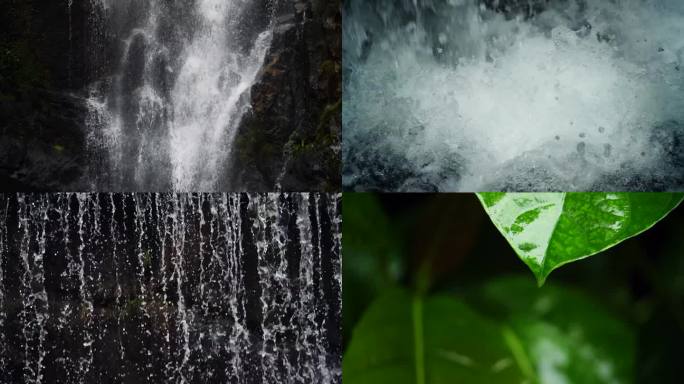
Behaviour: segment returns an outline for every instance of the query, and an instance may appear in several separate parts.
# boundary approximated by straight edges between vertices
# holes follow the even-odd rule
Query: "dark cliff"
[[[85,149],[85,126],[86,112],[84,100],[78,96],[76,90],[82,89],[88,80],[85,76],[87,62],[85,44],[87,29],[84,14],[86,7],[83,2],[74,1],[69,9],[67,2],[43,0],[2,0],[0,7],[3,11],[0,17],[0,190],[52,190],[79,189],[87,160]]]
[[[258,79],[251,90],[252,108],[244,117],[236,138],[234,154],[234,179],[243,190],[270,190],[276,184],[279,189],[293,191],[315,190],[326,191],[340,189],[341,88],[341,2],[337,0],[283,1],[278,7],[272,44]]]

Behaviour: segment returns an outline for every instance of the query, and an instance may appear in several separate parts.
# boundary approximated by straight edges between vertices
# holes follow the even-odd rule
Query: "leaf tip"
[[[540,288],[544,285],[546,280],[548,276],[548,274],[540,273],[539,274],[535,274],[536,279],[538,288]]]
[[[523,259],[523,260],[530,270],[534,276],[536,280],[538,287],[542,287],[551,271],[547,271],[542,265],[535,264]]]

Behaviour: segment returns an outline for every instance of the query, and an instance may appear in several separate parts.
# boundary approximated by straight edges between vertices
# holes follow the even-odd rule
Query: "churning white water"
[[[340,196],[323,194],[135,194],[26,194],[0,195],[0,383],[233,383],[237,384],[308,383],[341,384],[341,237]]]
[[[253,2],[241,0],[198,0],[169,2],[159,0],[103,2],[103,18],[115,40],[113,52],[119,52],[113,75],[94,83],[90,101],[91,149],[106,158],[101,166],[94,166],[97,182],[115,190],[146,190],[207,191],[230,189],[229,172],[230,153],[237,127],[243,114],[249,107],[249,89],[254,81],[270,43],[271,33],[268,23],[262,30],[258,30],[260,23],[247,20],[246,12]],[[266,20],[271,15],[260,15]]]
[[[488,189],[561,190],[612,189],[673,189],[684,184],[684,73],[684,2],[677,0],[623,0],[479,1],[475,0],[417,1],[409,2],[380,1],[374,5],[352,0],[346,15],[344,48],[346,77],[344,91],[344,183],[346,188],[371,189],[478,191]]]

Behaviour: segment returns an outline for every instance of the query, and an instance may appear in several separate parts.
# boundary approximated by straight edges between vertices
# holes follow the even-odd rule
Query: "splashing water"
[[[92,167],[97,189],[149,191],[167,190],[184,191],[234,190],[228,178],[233,140],[242,116],[249,107],[249,90],[256,77],[270,43],[271,33],[268,21],[262,31],[255,31],[262,23],[249,19],[248,11],[252,4],[241,0],[200,0],[177,2],[149,0],[140,2],[107,2],[99,7],[110,34],[118,39],[108,51],[110,56],[117,57],[113,76],[100,78],[91,88],[89,125],[91,152],[106,158]]]
[[[341,329],[340,220],[338,195],[298,194],[231,195],[221,194],[170,195],[160,194],[70,194],[30,195],[2,195],[0,210],[0,344],[0,383],[176,382],[181,383],[341,383]]]
[[[344,181],[345,188],[399,190],[450,190],[475,191],[497,189],[552,190],[675,189],[684,185],[684,39],[684,3],[677,1],[628,0],[617,2],[607,0],[497,1],[453,0],[446,1],[376,2],[351,1],[346,10],[344,30],[345,75],[343,120],[344,128]]]

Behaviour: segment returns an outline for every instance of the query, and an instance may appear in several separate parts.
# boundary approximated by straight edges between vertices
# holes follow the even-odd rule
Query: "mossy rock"
[[[253,161],[266,161],[271,159],[279,154],[272,140],[264,129],[262,125],[255,121],[252,121],[237,138],[235,147],[237,151],[238,158],[241,162],[246,163]]]
[[[321,114],[320,119],[319,117],[318,131],[325,130],[325,127],[329,124],[331,120],[335,118],[339,118],[341,113],[342,102],[340,98],[335,104],[330,104],[326,106]]]

